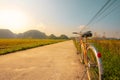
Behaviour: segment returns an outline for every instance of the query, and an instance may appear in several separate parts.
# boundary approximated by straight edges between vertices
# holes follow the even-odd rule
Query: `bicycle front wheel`
[[[89,46],[87,50],[87,71],[88,79],[91,80],[103,80],[103,72],[101,58],[101,54],[97,52],[97,51],[93,46]]]

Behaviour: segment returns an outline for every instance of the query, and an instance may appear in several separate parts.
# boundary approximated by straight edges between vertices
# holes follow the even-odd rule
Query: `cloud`
[[[41,30],[45,30],[46,28],[45,24],[41,23],[39,24],[38,25],[37,23],[36,28]]]
[[[85,25],[81,25],[78,27],[80,30],[80,31],[84,29],[85,27]]]

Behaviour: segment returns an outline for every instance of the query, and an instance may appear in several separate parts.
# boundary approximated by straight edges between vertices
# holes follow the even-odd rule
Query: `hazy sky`
[[[36,29],[46,33],[49,34],[54,33],[52,34],[58,35],[62,34],[66,34],[70,36],[72,36],[72,32],[75,31],[80,31],[80,29],[90,21],[90,20],[97,12],[107,1],[108,0],[0,0],[0,19],[0,28],[6,28],[16,33],[24,32],[24,31],[32,29]],[[96,32],[102,36],[104,32],[109,36],[115,36],[117,33],[120,38],[120,0],[117,0],[107,11],[103,13],[102,17],[98,17],[98,18],[99,19],[92,22],[96,24],[91,25],[90,24],[86,30],[91,30],[94,32]],[[109,15],[105,17],[108,13]],[[115,0],[111,0],[113,1]],[[110,11],[110,15],[109,13]]]

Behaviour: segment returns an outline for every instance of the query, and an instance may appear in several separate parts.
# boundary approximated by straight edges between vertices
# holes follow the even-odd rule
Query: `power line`
[[[93,17],[86,25],[87,26],[93,22],[93,21],[99,14],[110,2],[112,0],[108,0],[103,6]]]
[[[108,0],[102,7],[92,18],[85,26],[81,31],[84,29],[93,22],[93,21],[100,13],[111,1],[112,0]]]
[[[105,9],[103,9],[103,11],[101,13],[100,12],[96,18],[100,16],[112,6],[117,0],[115,0],[109,4],[108,3],[108,7],[107,5]]]
[[[85,27],[81,29],[81,32],[83,29],[88,28],[89,25],[91,25],[94,20],[101,16],[103,13],[104,15],[100,19],[99,18],[97,22],[108,16],[108,15],[110,15],[113,11],[116,10],[120,5],[115,6],[115,5],[113,6],[113,5],[117,0],[112,1],[112,0],[109,0],[102,6],[102,8],[94,15],[91,20],[86,24]],[[107,11],[108,11],[107,14],[104,14]],[[95,24],[96,22],[92,24]],[[112,6],[112,7],[111,7]],[[111,7],[111,8],[110,7]]]
[[[118,5],[116,6],[110,10],[107,14],[104,15],[94,23],[92,24],[94,24],[100,21],[111,14],[113,12],[119,7],[120,7],[120,5]]]

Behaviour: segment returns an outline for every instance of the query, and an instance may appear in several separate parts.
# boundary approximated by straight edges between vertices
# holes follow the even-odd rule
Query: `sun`
[[[16,30],[21,29],[26,26],[28,22],[28,18],[26,14],[20,11],[14,10],[4,10],[0,11],[0,26],[3,26],[8,29],[12,29]]]

